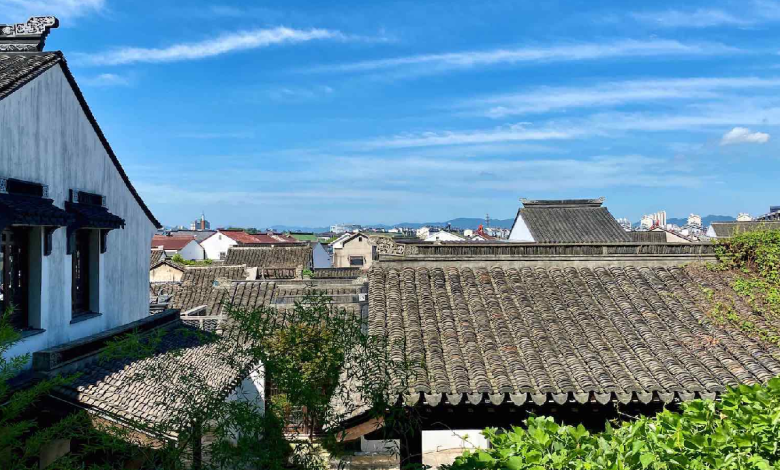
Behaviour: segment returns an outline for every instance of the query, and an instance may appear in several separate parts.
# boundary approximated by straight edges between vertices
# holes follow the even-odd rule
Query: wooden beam
[[[384,418],[380,417],[371,419],[359,424],[346,429],[341,434],[339,439],[343,442],[351,442],[379,429],[384,425]]]

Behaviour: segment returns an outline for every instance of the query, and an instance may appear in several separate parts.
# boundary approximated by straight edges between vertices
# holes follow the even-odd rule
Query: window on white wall
[[[48,187],[44,184],[0,176],[0,309],[4,312],[11,309],[9,321],[18,330],[39,330],[41,326],[41,317],[42,259],[52,253],[52,237],[57,228],[65,226],[72,221],[72,217],[65,211],[53,205],[53,201],[48,196]]]
[[[71,288],[72,298],[72,315],[74,318],[80,315],[91,313],[98,310],[97,305],[92,305],[91,299],[96,296],[98,287],[97,282],[93,285],[92,280],[97,273],[92,270],[97,269],[97,265],[93,263],[95,255],[93,245],[93,230],[77,230],[74,235],[75,240],[72,255],[72,284]]]
[[[29,253],[28,246],[29,230],[22,228],[13,228],[2,231],[2,256],[0,256],[0,269],[2,273],[2,283],[0,287],[0,298],[2,298],[2,305],[3,313],[12,309],[9,320],[12,326],[20,330],[29,327],[28,310],[29,281],[28,260]]]

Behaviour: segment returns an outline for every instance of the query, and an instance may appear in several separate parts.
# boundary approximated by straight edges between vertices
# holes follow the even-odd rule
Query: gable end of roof
[[[23,87],[42,74],[56,65],[59,64],[81,107],[106,152],[132,195],[143,211],[156,228],[161,228],[162,226],[142,199],[130,181],[87,103],[85,98],[68,66],[63,54],[60,51],[33,53],[18,53],[4,54],[5,59],[0,62],[0,101]],[[27,58],[27,64],[17,65],[17,74],[12,76],[4,81],[5,70],[11,66],[3,67],[6,60],[18,60],[22,58]],[[41,57],[41,61],[33,61],[37,57]]]

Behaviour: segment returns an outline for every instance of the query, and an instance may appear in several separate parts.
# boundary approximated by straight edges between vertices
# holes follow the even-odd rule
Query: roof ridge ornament
[[[605,201],[605,197],[602,196],[594,199],[552,199],[548,200],[540,199],[533,199],[521,198],[520,201],[525,206],[548,207],[574,207],[581,206],[600,207]]]
[[[59,27],[59,20],[53,16],[40,16],[38,17],[32,17],[25,23],[19,23],[7,25],[0,24],[0,51],[5,52],[37,52],[42,51],[47,37],[51,29]]]

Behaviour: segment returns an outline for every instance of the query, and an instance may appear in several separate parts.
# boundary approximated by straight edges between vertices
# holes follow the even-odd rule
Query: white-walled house
[[[168,258],[178,254],[182,256],[185,260],[203,260],[205,256],[205,250],[194,238],[161,236],[154,236],[152,242],[152,249],[162,250]]]
[[[216,260],[224,259],[230,247],[242,244],[250,244],[259,242],[252,235],[238,230],[218,230],[200,243],[205,251],[205,256],[207,259]]]
[[[465,239],[458,235],[443,230],[436,232],[431,233],[423,240],[427,242],[438,241],[465,241]]]
[[[333,254],[332,261],[333,268],[341,268],[352,267],[367,270],[372,266],[376,246],[367,235],[359,232],[337,240],[331,244]]]
[[[135,190],[106,139],[60,52],[41,52],[47,31],[58,23],[54,17],[40,17],[18,25],[0,26],[0,230],[2,234],[2,301],[4,306],[14,303],[17,308],[11,319],[24,337],[7,352],[11,356],[37,351],[98,333],[148,316],[150,243],[155,230],[161,226]]]

